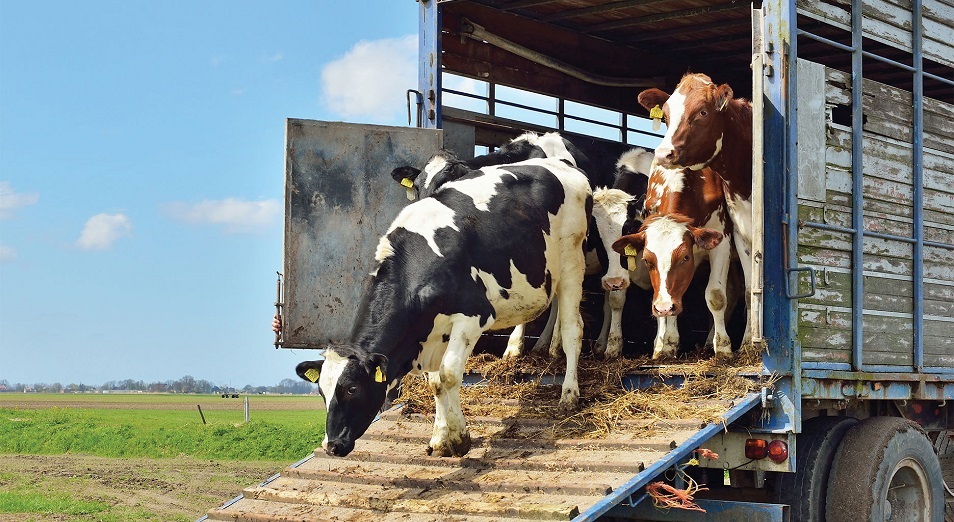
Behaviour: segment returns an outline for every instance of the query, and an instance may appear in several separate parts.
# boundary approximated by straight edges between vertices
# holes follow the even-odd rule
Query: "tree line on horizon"
[[[41,393],[88,393],[118,391],[161,393],[186,393],[205,394],[230,393],[261,394],[265,393],[282,394],[313,394],[317,389],[314,385],[303,380],[287,378],[281,380],[278,384],[270,386],[258,386],[246,385],[242,387],[220,386],[204,379],[196,379],[189,374],[179,379],[147,383],[142,380],[129,379],[108,381],[100,385],[92,385],[71,383],[66,385],[59,383],[20,383],[10,384],[6,379],[0,380],[0,392]]]

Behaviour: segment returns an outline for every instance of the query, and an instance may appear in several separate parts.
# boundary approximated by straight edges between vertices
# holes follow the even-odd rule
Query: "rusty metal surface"
[[[373,268],[373,253],[378,240],[407,201],[403,188],[395,184],[389,174],[393,168],[403,165],[421,166],[442,144],[442,132],[433,130],[288,119],[286,131],[285,219],[283,272],[285,277],[283,315],[283,348],[319,348],[329,341],[345,339],[349,335],[368,275]]]

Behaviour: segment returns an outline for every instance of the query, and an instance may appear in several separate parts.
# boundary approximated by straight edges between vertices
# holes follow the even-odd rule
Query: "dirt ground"
[[[245,487],[262,482],[288,464],[284,462],[213,461],[182,457],[172,459],[110,458],[70,455],[39,456],[35,455],[0,455],[0,491],[42,491],[79,500],[104,502],[111,506],[105,512],[87,515],[43,514],[0,514],[0,522],[27,521],[112,521],[126,520],[195,521],[207,511],[236,496]]]

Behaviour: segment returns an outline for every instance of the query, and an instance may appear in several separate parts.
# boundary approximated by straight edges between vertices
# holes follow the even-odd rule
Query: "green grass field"
[[[125,520],[192,520],[249,486],[298,460],[319,446],[323,437],[325,413],[320,398],[312,396],[249,396],[250,422],[244,423],[244,397],[223,399],[218,395],[133,394],[5,394],[0,394],[0,463],[0,503],[0,520],[11,514],[19,521],[50,520],[111,522]],[[205,419],[204,424],[196,406],[201,406]]]
[[[296,460],[319,445],[324,435],[324,410],[319,408],[320,398],[295,396],[250,396],[250,423],[244,423],[244,400],[205,395],[134,394],[127,395],[69,394],[18,394],[0,396],[0,453],[33,454],[50,454],[73,453],[106,457],[139,457],[162,458],[186,455],[198,458],[239,460]],[[202,407],[206,425],[202,422],[197,405]]]

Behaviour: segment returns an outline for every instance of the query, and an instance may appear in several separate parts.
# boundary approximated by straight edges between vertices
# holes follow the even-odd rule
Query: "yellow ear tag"
[[[313,383],[318,381],[320,376],[320,372],[313,367],[305,372],[305,377],[309,379]]]
[[[723,101],[722,105],[720,106],[718,110],[721,111],[725,108],[729,100],[728,98],[725,98]]]
[[[380,366],[376,368],[374,378],[375,382],[381,383],[385,382],[385,378]]]
[[[404,187],[406,188],[406,196],[408,200],[412,201],[416,199],[416,195],[414,191],[414,187],[413,180],[409,178],[403,178],[400,183]]]
[[[660,130],[661,120],[663,116],[663,112],[660,106],[657,105],[650,110],[650,117],[653,121],[653,125],[652,127],[654,131]]]
[[[631,245],[626,245],[624,249],[624,254],[627,258],[627,267],[629,271],[635,271],[637,267],[636,262],[636,256],[638,255],[638,251]]]

